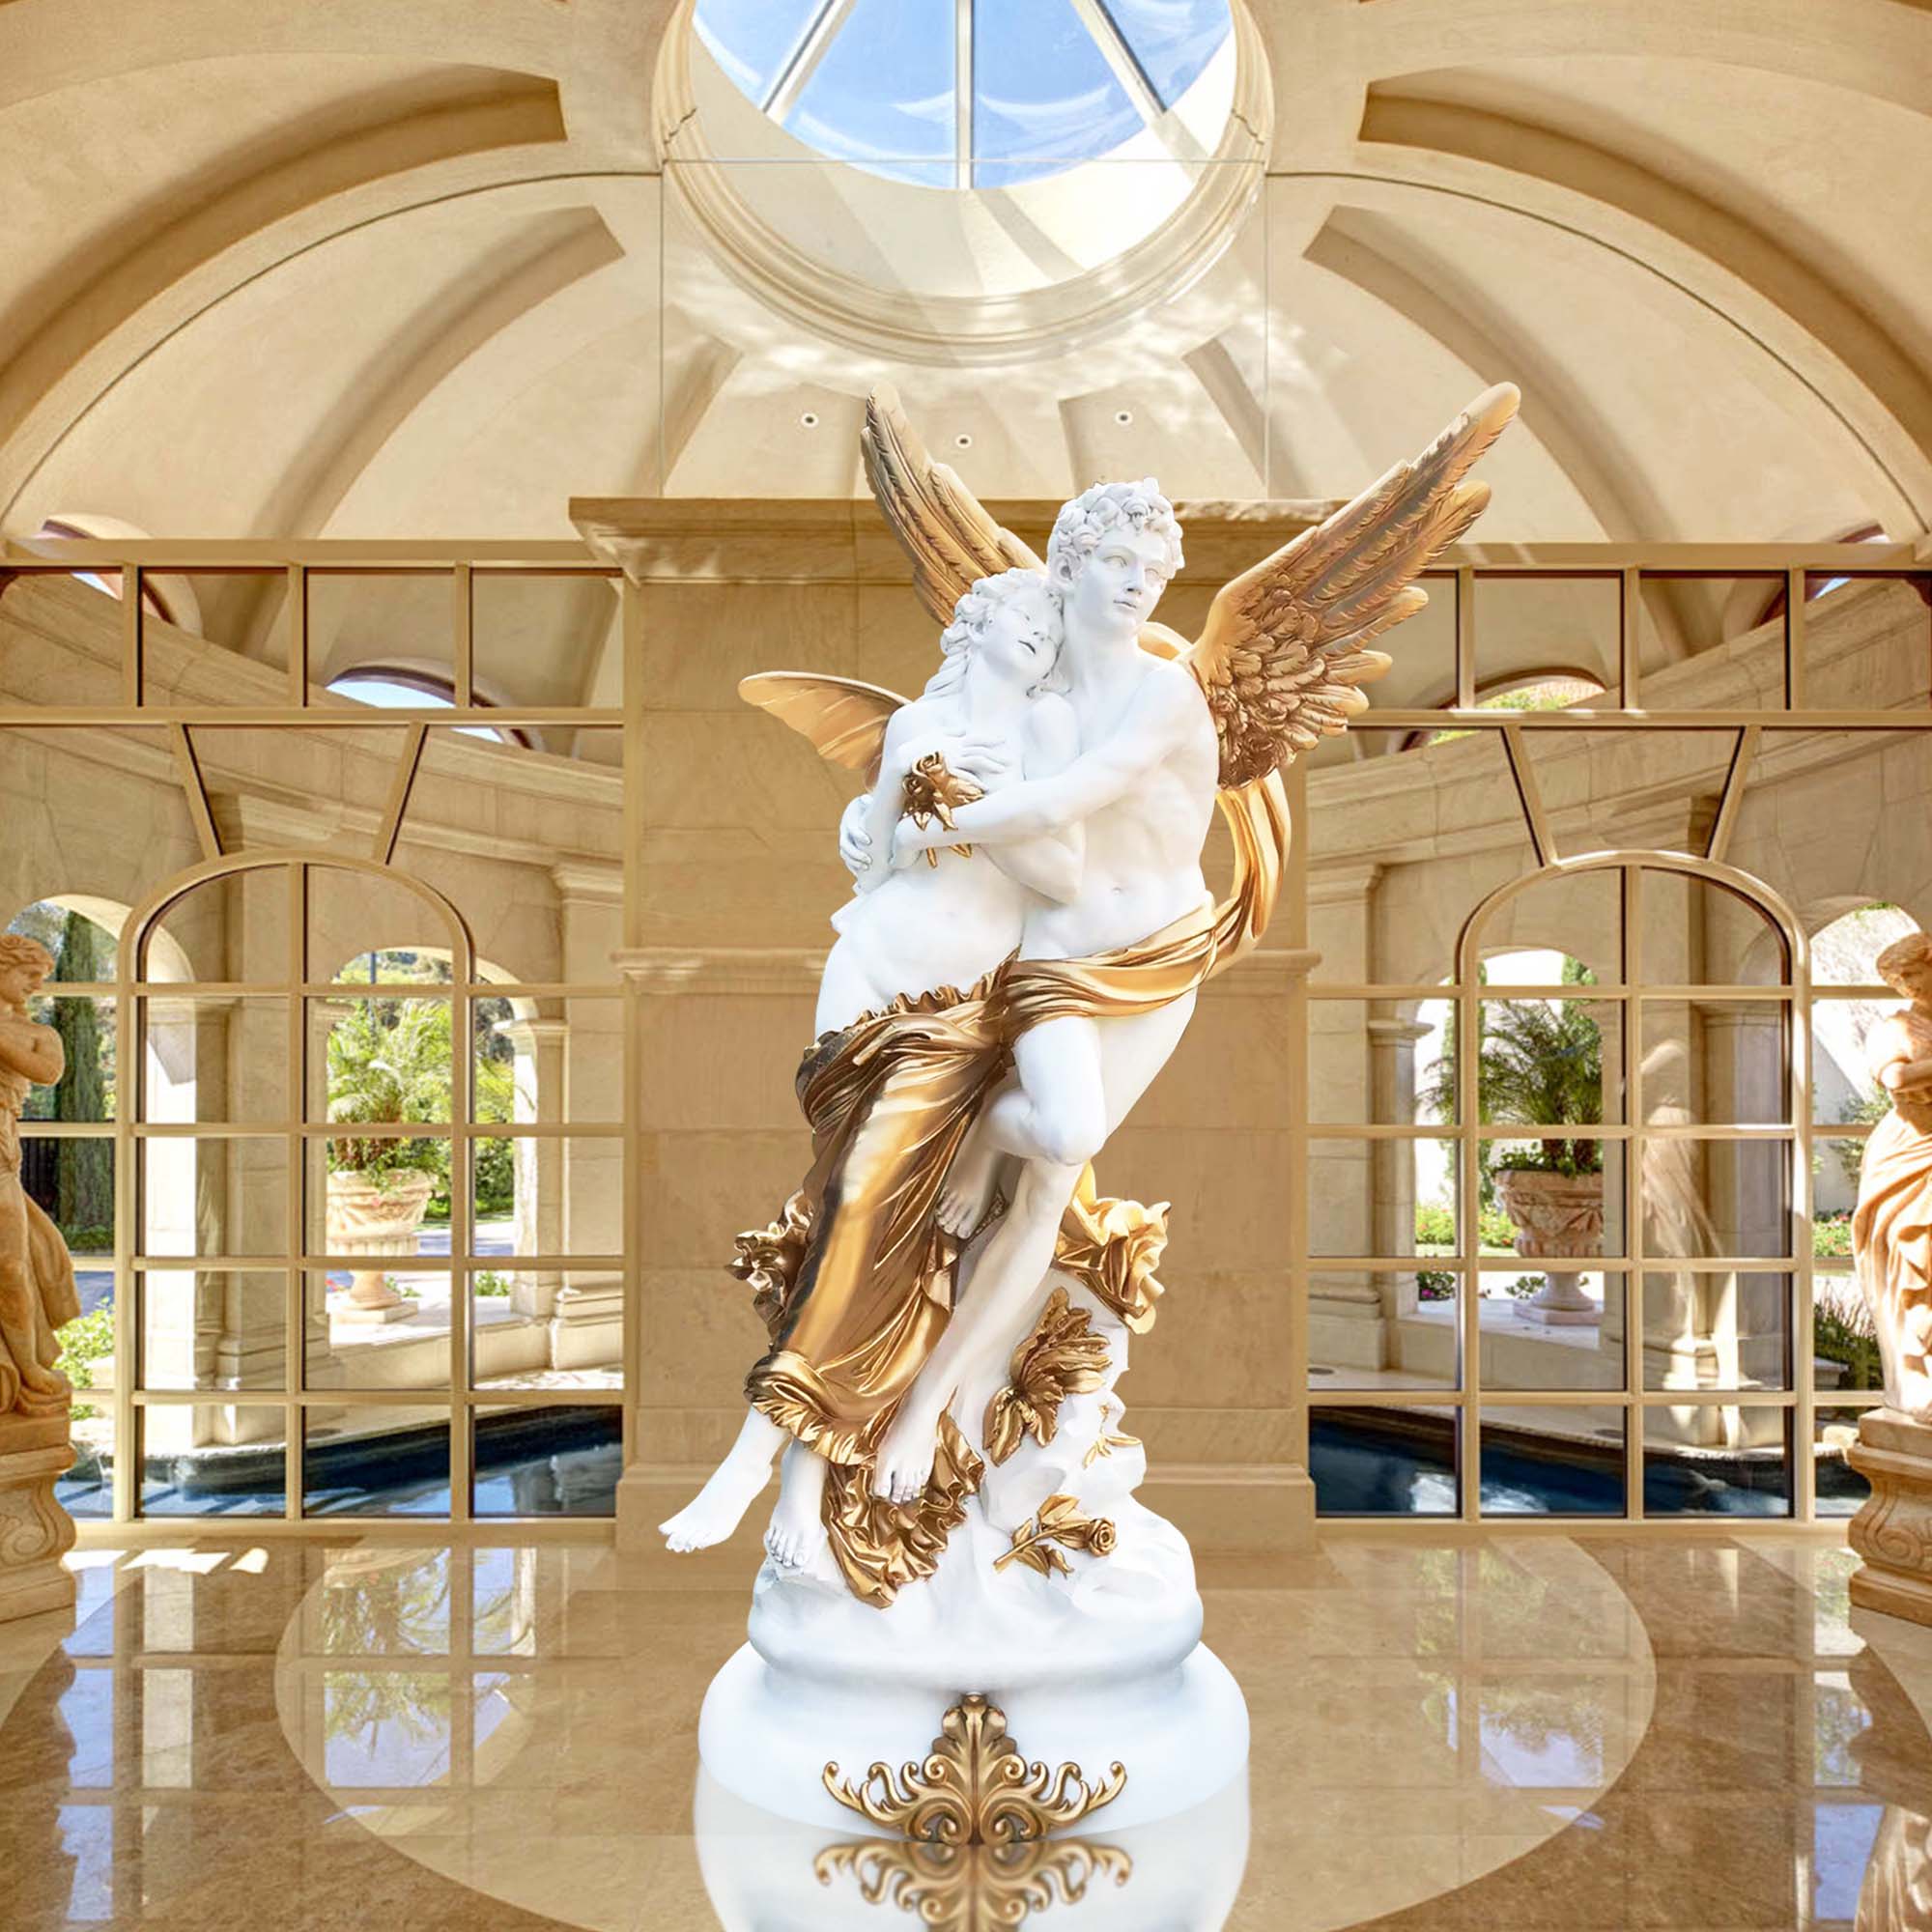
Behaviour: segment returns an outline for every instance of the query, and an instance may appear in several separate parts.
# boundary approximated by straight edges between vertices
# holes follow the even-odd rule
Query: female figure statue
[[[38,942],[17,934],[0,934],[0,1417],[11,1412],[36,1418],[64,1413],[71,1405],[71,1386],[56,1366],[60,1350],[55,1330],[80,1314],[71,1263],[59,1232],[22,1186],[19,1118],[31,1086],[57,1083],[66,1067],[60,1034],[29,1017],[28,1003],[53,969],[54,959]]]
[[[1888,946],[1876,960],[1877,973],[1911,1005],[1876,1025],[1866,1044],[1873,1075],[1891,1095],[1892,1108],[1867,1141],[1853,1225],[1853,1242],[1859,1276],[1873,1312],[1881,1348],[1888,1404],[1918,1422],[1932,1424],[1932,935],[1917,931]]]

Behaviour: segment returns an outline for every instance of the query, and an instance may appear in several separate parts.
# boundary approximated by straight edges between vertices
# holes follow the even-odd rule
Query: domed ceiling
[[[866,389],[893,379],[929,440],[987,497],[1058,497],[1108,470],[1154,471],[1179,496],[1298,497],[1350,493],[1492,380],[1522,385],[1522,423],[1494,459],[1488,540],[1832,538],[1858,527],[1918,532],[1932,493],[1932,11],[1914,0],[1063,0],[1029,11],[1003,0],[781,0],[750,55],[730,37],[758,8],[705,2],[702,27],[663,0],[14,0],[0,8],[0,164],[10,187],[0,298],[0,532],[22,537],[56,516],[110,517],[156,534],[304,537],[566,536],[572,495],[848,495],[860,488],[854,432]],[[868,115],[881,102],[924,128],[916,139]]]

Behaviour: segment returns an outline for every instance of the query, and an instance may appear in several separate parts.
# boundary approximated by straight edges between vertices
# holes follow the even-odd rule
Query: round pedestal
[[[1128,1773],[1123,1792],[1078,1826],[1081,1834],[1098,1836],[1175,1816],[1206,1803],[1244,1776],[1248,1745],[1246,1705],[1230,1672],[1205,1645],[1197,1644],[1177,1667],[1155,1675],[1094,1677],[1080,1686],[945,1679],[946,1659],[934,1657],[932,1689],[882,1685],[871,1690],[802,1678],[770,1666],[749,1643],[739,1649],[712,1682],[699,1719],[699,1753],[706,1772],[724,1789],[764,1812],[818,1828],[862,1835],[875,1829],[826,1792],[821,1775],[829,1762],[856,1785],[875,1760],[896,1767],[925,1757],[947,1709],[974,1690],[1004,1711],[1008,1734],[1029,1761],[1074,1762],[1094,1784],[1118,1761]]]

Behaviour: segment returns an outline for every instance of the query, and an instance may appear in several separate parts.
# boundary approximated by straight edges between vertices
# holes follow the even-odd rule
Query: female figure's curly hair
[[[1056,646],[1060,639],[1059,603],[1050,582],[1037,571],[1017,567],[975,582],[955,604],[952,620],[941,634],[942,663],[923,689],[923,696],[945,696],[956,691],[963,679],[973,645],[978,642],[998,608],[1028,595],[1039,596],[1052,613]]]
[[[41,943],[26,935],[12,933],[0,933],[0,968],[27,966],[43,979],[54,971],[56,962],[52,953]]]

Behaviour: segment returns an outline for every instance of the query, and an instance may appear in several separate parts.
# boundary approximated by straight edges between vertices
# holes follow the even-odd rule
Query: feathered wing
[[[915,589],[928,612],[943,625],[951,622],[957,600],[975,581],[1014,567],[1043,571],[1043,564],[1025,543],[996,522],[949,467],[933,459],[908,421],[892,387],[883,384],[868,396],[862,443],[866,473],[881,511],[913,562]]]
[[[1370,489],[1220,590],[1186,662],[1206,693],[1221,742],[1220,784],[1230,788],[1260,778],[1344,727],[1368,702],[1358,687],[1383,674],[1391,660],[1367,644],[1427,605],[1427,593],[1412,580],[1468,528],[1489,502],[1489,486],[1462,479],[1516,414],[1520,393],[1504,384],[1480,395],[1414,462],[1397,465]]]
[[[807,737],[829,762],[866,773],[868,785],[875,778],[889,720],[907,700],[886,688],[828,674],[780,671],[754,674],[740,681],[739,695]]]

